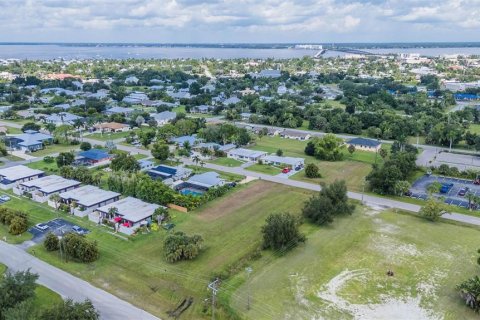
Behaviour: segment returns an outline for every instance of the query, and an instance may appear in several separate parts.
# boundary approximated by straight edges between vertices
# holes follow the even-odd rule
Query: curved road
[[[94,286],[66,272],[36,258],[24,251],[19,247],[0,241],[0,259],[10,270],[17,271],[22,271],[28,269],[39,275],[38,283],[45,286],[61,295],[64,298],[70,298],[75,301],[83,301],[86,299],[90,299],[100,314],[100,318],[107,320],[127,319],[150,320],[158,320],[160,319],[109,293]]]

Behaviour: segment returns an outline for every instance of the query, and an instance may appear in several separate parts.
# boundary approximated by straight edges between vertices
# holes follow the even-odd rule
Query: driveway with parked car
[[[68,221],[61,219],[56,219],[43,223],[39,223],[33,227],[28,230],[33,236],[32,241],[36,243],[41,243],[44,239],[46,235],[50,232],[58,236],[61,236],[65,234],[70,232],[74,232],[80,234],[85,234],[89,233],[89,229],[82,228]]]

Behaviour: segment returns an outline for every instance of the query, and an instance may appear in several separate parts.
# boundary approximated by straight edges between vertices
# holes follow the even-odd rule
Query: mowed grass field
[[[261,242],[261,227],[269,214],[277,212],[290,211],[298,214],[302,204],[311,194],[307,191],[257,180],[248,185],[239,186],[229,194],[213,201],[198,210],[187,213],[172,212],[175,231],[183,231],[190,235],[197,234],[203,236],[205,248],[195,260],[172,264],[166,263],[163,254],[163,241],[167,233],[165,230],[137,236],[132,241],[126,241],[105,232],[103,228],[99,228],[85,221],[77,223],[87,227],[92,231],[87,237],[98,241],[100,252],[100,259],[92,264],[83,264],[72,262],[64,263],[59,258],[58,253],[47,252],[40,244],[32,248],[38,257],[134,304],[162,318],[167,318],[167,311],[172,310],[187,297],[194,297],[194,304],[182,315],[181,319],[207,319],[211,317],[209,310],[204,311],[204,300],[210,296],[206,286],[216,276],[233,274],[243,270],[244,264],[257,250]],[[220,308],[217,312],[217,319],[227,319],[226,309]]]
[[[323,178],[315,179],[306,178],[304,169],[303,170],[289,178],[307,182],[318,183],[323,182],[330,183],[336,180],[345,180],[350,191],[362,191],[363,187],[364,179],[371,170],[371,166],[375,161],[375,157],[378,164],[382,162],[382,158],[373,152],[356,150],[351,156],[345,148],[345,157],[343,161],[332,162],[319,160],[314,157],[306,155],[304,151],[307,142],[290,139],[286,139],[278,137],[262,137],[261,139],[257,138],[256,143],[251,149],[265,151],[270,153],[274,153],[279,149],[283,150],[283,155],[287,156],[304,158],[306,164],[313,163],[317,165]]]
[[[474,319],[479,316],[464,305],[455,286],[464,280],[480,273],[476,260],[480,230],[468,227],[439,222],[433,223],[415,216],[388,211],[376,212],[371,209],[359,207],[352,216],[340,218],[329,227],[316,227],[306,224],[301,229],[307,236],[307,241],[280,258],[271,254],[264,254],[262,258],[251,264],[253,271],[247,281],[245,271],[228,280],[220,297],[225,300],[245,319]],[[247,299],[249,292],[251,297],[251,309],[247,310]],[[385,274],[388,270],[395,272],[391,278]]]

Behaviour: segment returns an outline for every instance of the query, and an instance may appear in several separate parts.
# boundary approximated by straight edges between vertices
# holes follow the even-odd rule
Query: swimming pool
[[[189,188],[185,188],[179,191],[183,195],[200,196],[204,193],[203,192],[199,190]]]

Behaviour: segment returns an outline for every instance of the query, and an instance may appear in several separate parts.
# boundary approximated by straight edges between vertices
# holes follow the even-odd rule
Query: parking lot
[[[42,224],[48,226],[44,230],[36,226],[31,227],[28,231],[33,235],[32,241],[36,243],[42,242],[46,235],[51,232],[58,236],[61,236],[65,234],[70,232],[74,232],[86,234],[89,233],[89,230],[82,228],[80,228],[74,224],[65,220],[61,219],[55,219]],[[73,230],[75,226],[77,230]]]
[[[459,191],[464,188],[468,187],[470,192],[476,195],[476,196],[480,196],[480,185],[474,185],[473,180],[469,180],[458,178],[454,178],[438,176],[433,175],[429,176],[425,175],[417,180],[412,186],[410,190],[413,194],[409,195],[413,198],[423,199],[427,199],[427,189],[429,185],[436,181],[443,184],[447,184],[452,183],[453,187],[446,193],[440,193],[436,195],[446,197],[445,202],[449,204],[458,206],[468,208],[468,199],[464,196],[458,195]]]

